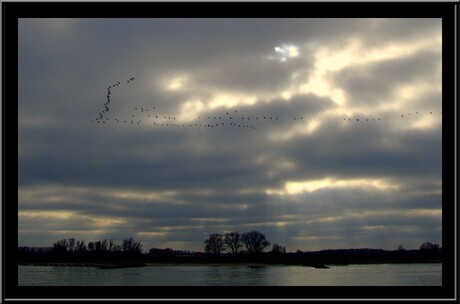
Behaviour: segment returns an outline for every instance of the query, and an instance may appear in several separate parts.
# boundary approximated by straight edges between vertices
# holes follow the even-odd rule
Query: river
[[[25,286],[442,286],[442,263],[435,264],[382,264],[337,266],[331,265],[329,269],[318,269],[310,267],[294,266],[264,265],[253,267],[246,265],[159,265],[135,268],[99,269],[91,267],[45,266],[18,266],[18,286]]]

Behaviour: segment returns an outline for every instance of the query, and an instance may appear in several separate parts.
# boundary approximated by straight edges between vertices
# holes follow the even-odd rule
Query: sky
[[[261,231],[271,243],[283,244],[289,252],[341,248],[379,248],[393,250],[402,245],[408,249],[417,249],[422,242],[442,243],[442,160],[441,19],[267,19],[19,19],[18,72],[18,246],[47,246],[64,237],[88,241],[112,239],[117,243],[130,236],[142,242],[144,251],[154,247],[203,251],[205,239],[212,233]]]

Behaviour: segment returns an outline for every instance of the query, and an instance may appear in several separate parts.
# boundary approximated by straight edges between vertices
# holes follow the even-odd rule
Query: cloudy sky
[[[286,245],[288,251],[336,248],[372,248],[395,249],[400,244],[407,248],[417,248],[426,241],[442,244],[441,97],[441,19],[19,19],[19,113],[18,245],[47,246],[59,239],[72,237],[88,241],[109,238],[119,242],[128,236],[140,240],[145,247],[203,250],[203,242],[210,233],[261,231],[271,243]]]

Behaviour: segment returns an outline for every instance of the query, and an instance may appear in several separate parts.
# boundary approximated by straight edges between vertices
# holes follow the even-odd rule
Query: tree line
[[[106,253],[113,252],[120,252],[132,254],[142,254],[142,244],[132,238],[124,239],[121,244],[121,245],[114,243],[113,239],[107,239],[89,242],[87,246],[86,246],[84,241],[75,240],[73,237],[69,239],[63,239],[58,241],[53,244],[53,252],[61,253],[86,252]]]
[[[311,265],[332,263],[341,264],[392,262],[415,262],[438,261],[442,260],[442,249],[439,245],[428,242],[422,243],[418,250],[407,250],[401,245],[395,250],[391,251],[380,249],[333,249],[310,252],[306,251],[286,252],[286,247],[275,243],[271,246],[271,251],[267,250],[271,244],[261,232],[253,230],[245,233],[231,232],[222,234],[212,233],[204,242],[204,249],[205,253],[182,250],[152,248],[147,252],[143,252],[141,243],[129,237],[118,244],[111,239],[106,239],[88,242],[72,238],[58,240],[48,247],[18,247],[18,263],[72,262],[122,263],[133,261],[139,262],[192,263],[258,262],[262,263]]]
[[[208,238],[204,242],[205,246],[204,248],[206,253],[218,256],[225,252],[232,255],[236,255],[242,253],[257,255],[263,253],[266,248],[271,244],[266,238],[264,234],[254,230],[248,232],[241,234],[237,232],[231,232],[223,234],[216,233],[210,234]],[[286,248],[274,242],[272,249],[272,253],[286,253]]]
[[[106,239],[95,241],[90,241],[86,246],[86,242],[82,240],[77,240],[72,238],[58,240],[50,247],[41,248],[23,247],[19,247],[18,252],[20,256],[41,256],[64,257],[91,257],[114,256],[112,257],[121,256],[119,257],[128,256],[137,256],[142,254],[142,244],[138,241],[136,241],[132,238],[124,239],[121,244],[117,244],[111,239]]]

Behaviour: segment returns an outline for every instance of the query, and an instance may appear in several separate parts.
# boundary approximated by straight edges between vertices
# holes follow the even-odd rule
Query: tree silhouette
[[[95,246],[94,242],[91,241],[89,242],[87,247],[88,251],[95,251]]]
[[[115,247],[114,244],[113,239],[110,239],[108,245],[108,247],[109,245],[108,250],[111,252],[115,251]]]
[[[53,243],[53,251],[55,254],[62,255],[66,253],[67,253],[67,248],[68,244],[66,239],[61,239],[63,240],[58,240],[57,242]]]
[[[439,244],[433,244],[430,242],[425,242],[423,243],[422,243],[419,249],[422,250],[436,250],[440,248]]]
[[[142,246],[140,242],[135,242],[133,238],[128,238],[130,239],[124,239],[122,245],[123,252],[130,254],[141,254],[142,252]]]
[[[224,242],[221,234],[210,234],[208,239],[204,240],[205,246],[205,252],[208,253],[216,255],[220,255],[224,247]]]
[[[68,239],[67,243],[68,251],[70,252],[74,252],[76,248],[75,249],[76,243],[76,242],[74,238],[69,238],[71,239]]]
[[[108,248],[108,243],[107,239],[104,239],[101,243],[101,251],[105,252],[110,250]]]
[[[99,240],[95,242],[95,251],[97,252],[101,252],[102,250],[102,244],[100,240]]]
[[[243,234],[241,238],[244,245],[245,245],[246,249],[249,254],[259,254],[263,252],[265,248],[269,246],[271,244],[266,239],[265,235],[257,231],[254,230]]]
[[[286,253],[286,249],[285,246],[282,246],[276,243],[274,243],[272,247],[272,248],[271,252],[275,254],[284,254]]]
[[[223,239],[225,247],[224,247],[226,251],[233,255],[238,254],[243,245],[241,241],[241,237],[239,233],[237,232],[232,232],[224,234],[224,239]]]
[[[85,250],[87,249],[84,241],[77,241],[76,246],[76,251],[80,253],[83,252],[87,251]]]

